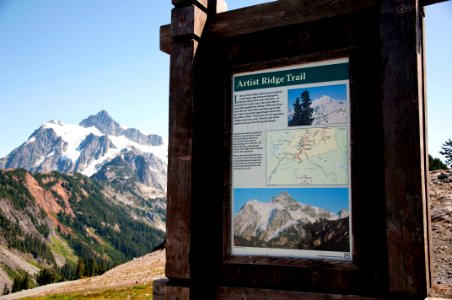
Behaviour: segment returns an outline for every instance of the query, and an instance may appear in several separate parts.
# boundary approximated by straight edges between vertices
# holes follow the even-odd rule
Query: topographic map
[[[327,185],[348,184],[348,178],[347,127],[326,127],[324,128],[315,128],[291,130],[271,131],[267,132],[266,138],[267,150],[267,184],[272,185],[279,185],[283,184],[292,185]]]

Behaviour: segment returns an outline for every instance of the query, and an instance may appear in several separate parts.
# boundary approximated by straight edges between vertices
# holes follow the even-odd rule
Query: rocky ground
[[[452,298],[452,170],[438,170],[430,173],[430,183],[429,187],[430,191],[432,229],[433,259],[433,284],[432,295],[437,296]]]

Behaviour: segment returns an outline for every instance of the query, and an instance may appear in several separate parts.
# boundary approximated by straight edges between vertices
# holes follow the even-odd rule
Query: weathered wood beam
[[[420,2],[422,6],[426,6],[438,3],[449,1],[450,0],[421,0]]]
[[[191,238],[191,208],[192,186],[192,147],[193,125],[193,104],[194,100],[193,79],[194,59],[201,34],[208,14],[191,1],[172,1],[178,5],[172,11],[171,35],[172,39],[172,52],[170,61],[169,130],[167,205],[166,270],[166,275],[170,280],[190,280],[191,274],[190,258]],[[185,295],[186,291],[181,289],[173,288],[175,292],[180,292]],[[178,299],[188,299],[175,294],[170,296],[178,297]]]
[[[296,24],[300,24],[354,12],[372,7],[377,4],[378,0],[338,0],[334,1],[326,0],[310,1],[286,0],[267,3],[248,7],[241,9],[226,12],[216,15],[215,19],[209,22],[208,29],[215,37],[230,37]],[[171,53],[171,28],[167,25],[161,26],[160,49],[166,53]],[[217,5],[217,13],[223,12],[226,8],[224,3],[219,2]]]
[[[162,25],[160,28],[160,50],[165,53],[170,54],[171,54],[172,48],[172,44],[173,42],[171,36],[171,24],[166,24],[168,25]]]
[[[209,0],[172,0],[172,3],[176,8],[181,7],[186,7],[192,5],[196,5],[202,9],[207,10]]]
[[[315,293],[309,292],[287,291],[281,291],[265,289],[242,288],[238,287],[220,287],[218,293],[218,297],[215,299],[224,300],[240,300],[244,299],[249,300],[272,299],[273,300],[294,300],[299,299],[322,300],[328,299],[347,300],[383,300],[380,298],[359,296],[355,295],[341,295],[335,294]]]
[[[171,25],[161,26],[161,49],[171,49],[170,70],[169,119],[168,177],[167,188],[167,222],[166,245],[166,277],[170,280],[165,286],[164,299],[175,299],[186,300],[190,299],[190,282],[192,275],[191,265],[192,233],[192,226],[193,166],[192,162],[194,126],[194,78],[195,58],[199,42],[203,33],[207,18],[209,4],[218,7],[217,3],[224,0],[171,0],[175,7],[172,11],[172,20]]]
[[[383,138],[386,217],[387,217],[386,232],[388,263],[388,289],[391,295],[403,298],[416,298],[426,297],[430,286],[430,275],[427,207],[425,158],[426,158],[424,105],[422,27],[421,7],[419,1],[405,0],[381,0],[380,15],[381,87],[383,123]]]
[[[164,299],[167,300],[189,300],[190,298],[190,288],[186,287],[176,286],[167,286],[169,285],[165,286],[165,292]]]
[[[206,12],[202,10],[196,5],[192,4],[192,5],[186,7],[180,8],[176,8],[172,10],[171,36],[173,40],[188,39],[193,39],[198,40],[201,38],[207,18]]]
[[[316,1],[280,0],[280,1],[262,4],[231,11],[218,15],[209,25],[209,30],[215,35],[219,37],[230,37],[273,28],[319,20],[325,17],[332,17],[343,14],[350,13],[377,5],[378,0],[348,0],[330,1],[326,0]],[[160,29],[160,50],[168,54],[171,53],[171,43],[170,25],[163,25]],[[422,0],[420,5],[425,6],[437,3],[445,2],[450,0]],[[216,13],[223,12],[227,10],[223,2],[220,2]],[[261,14],[265,15],[265,17],[255,18]]]
[[[293,0],[286,0],[262,4],[231,11],[218,15],[213,22],[208,25],[209,31],[219,38],[236,36],[285,26],[304,23],[355,12],[375,6],[378,0],[338,0],[334,1],[328,0],[307,1]]]

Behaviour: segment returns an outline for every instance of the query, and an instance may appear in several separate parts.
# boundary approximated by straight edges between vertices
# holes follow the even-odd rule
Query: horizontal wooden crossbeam
[[[215,19],[209,22],[208,29],[215,37],[230,37],[291,25],[315,21],[326,18],[351,13],[369,8],[378,5],[378,0],[339,0],[335,1],[327,0],[308,1],[292,0],[282,0],[248,7],[236,10],[229,11],[216,15]],[[172,47],[171,24],[161,26],[160,31],[160,50],[170,55]],[[421,1],[423,7],[424,6],[447,1],[448,0],[425,0]]]

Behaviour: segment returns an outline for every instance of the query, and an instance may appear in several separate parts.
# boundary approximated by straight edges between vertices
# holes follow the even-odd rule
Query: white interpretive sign
[[[352,260],[351,218],[351,194],[349,62],[347,57],[333,60],[234,74],[232,80],[232,204],[231,255],[251,255],[319,259]]]

